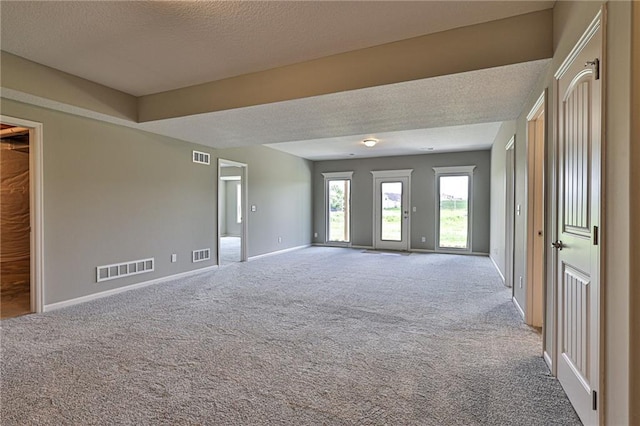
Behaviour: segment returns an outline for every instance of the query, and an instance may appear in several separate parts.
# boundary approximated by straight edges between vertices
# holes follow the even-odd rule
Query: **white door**
[[[409,226],[409,177],[405,176],[391,177],[374,177],[374,248],[407,251],[409,247],[409,234],[408,230]]]
[[[561,67],[557,74],[559,130],[558,137],[558,218],[557,239],[552,245],[557,251],[557,286],[558,316],[556,324],[558,341],[557,372],[559,380],[582,421],[586,425],[599,424],[597,396],[599,385],[599,313],[600,309],[599,290],[599,246],[598,235],[600,202],[601,82],[599,75],[601,52],[601,30],[598,26],[587,33],[586,43],[579,43],[582,47],[569,63]]]

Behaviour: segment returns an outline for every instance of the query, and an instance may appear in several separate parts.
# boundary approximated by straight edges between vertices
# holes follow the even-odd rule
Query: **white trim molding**
[[[603,11],[600,9],[597,14],[583,34],[577,43],[566,58],[562,63],[554,75],[555,79],[560,79],[566,72],[583,49],[601,27]]]
[[[44,307],[43,312],[47,312],[59,309],[64,308],[94,300],[125,292],[132,290],[162,283],[169,281],[194,275],[206,273],[218,268],[218,265],[213,265],[208,267],[197,269],[159,278],[134,284],[116,288],[71,299],[46,305]]]
[[[391,170],[371,171],[374,178],[385,178],[410,177],[413,169],[403,169],[399,170]]]
[[[475,165],[471,165],[467,166],[459,166],[437,167],[432,167],[436,175],[460,174],[466,173],[470,173],[472,174],[477,166]]]
[[[248,260],[251,261],[257,260],[261,258],[277,255],[306,248],[311,247],[311,244],[306,244],[285,249],[266,253],[254,256],[249,257]]]

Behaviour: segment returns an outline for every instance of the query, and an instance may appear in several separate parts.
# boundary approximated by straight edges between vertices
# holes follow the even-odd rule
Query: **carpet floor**
[[[406,256],[376,256],[349,249],[315,247],[230,265],[215,271],[140,289],[40,315],[29,315],[2,321],[1,425],[100,425],[104,424],[173,425],[575,425],[580,424],[558,381],[551,376],[541,356],[541,335],[523,324],[488,257],[421,254]]]

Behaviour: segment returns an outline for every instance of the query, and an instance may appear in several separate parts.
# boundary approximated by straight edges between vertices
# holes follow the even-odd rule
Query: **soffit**
[[[139,96],[255,72],[417,36],[551,8],[553,1],[486,2],[482,1],[399,2],[393,1],[369,2],[247,2],[225,1],[191,2],[24,2],[2,1],[1,6],[1,46],[4,50],[37,62],[133,95]]]
[[[438,77],[276,103],[143,123],[136,125],[145,130],[218,148],[266,144],[270,147],[309,159],[346,158],[352,153],[363,156],[420,154],[423,146],[437,146],[438,151],[454,151],[464,149],[487,149],[493,141],[498,128],[493,123],[516,119],[522,110],[539,77],[548,67],[549,59]],[[374,150],[358,149],[358,143],[365,137],[376,137],[384,141]],[[488,123],[488,126],[466,126]],[[439,131],[424,129],[444,128]]]

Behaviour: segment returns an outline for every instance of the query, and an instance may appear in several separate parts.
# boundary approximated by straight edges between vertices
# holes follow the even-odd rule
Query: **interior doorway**
[[[527,266],[526,270],[527,282],[527,302],[525,319],[528,324],[535,327],[543,328],[544,307],[545,257],[546,252],[545,235],[545,157],[546,153],[545,140],[545,93],[542,93],[527,117],[527,156],[528,160],[527,175],[528,211],[527,220]]]
[[[5,318],[44,310],[43,295],[43,242],[42,163],[42,124],[12,117],[0,116],[0,170],[1,180],[0,205],[2,210],[0,216],[0,269],[1,282],[0,289],[0,317]]]
[[[0,126],[0,204],[1,208],[0,221],[0,300],[1,304],[0,317],[5,318],[31,313],[31,285],[30,263],[31,253],[30,230],[30,159],[29,149],[30,129],[3,123]]]
[[[247,261],[247,216],[246,211],[247,190],[246,186],[247,172],[247,165],[229,160],[219,159],[218,166],[218,265]]]

